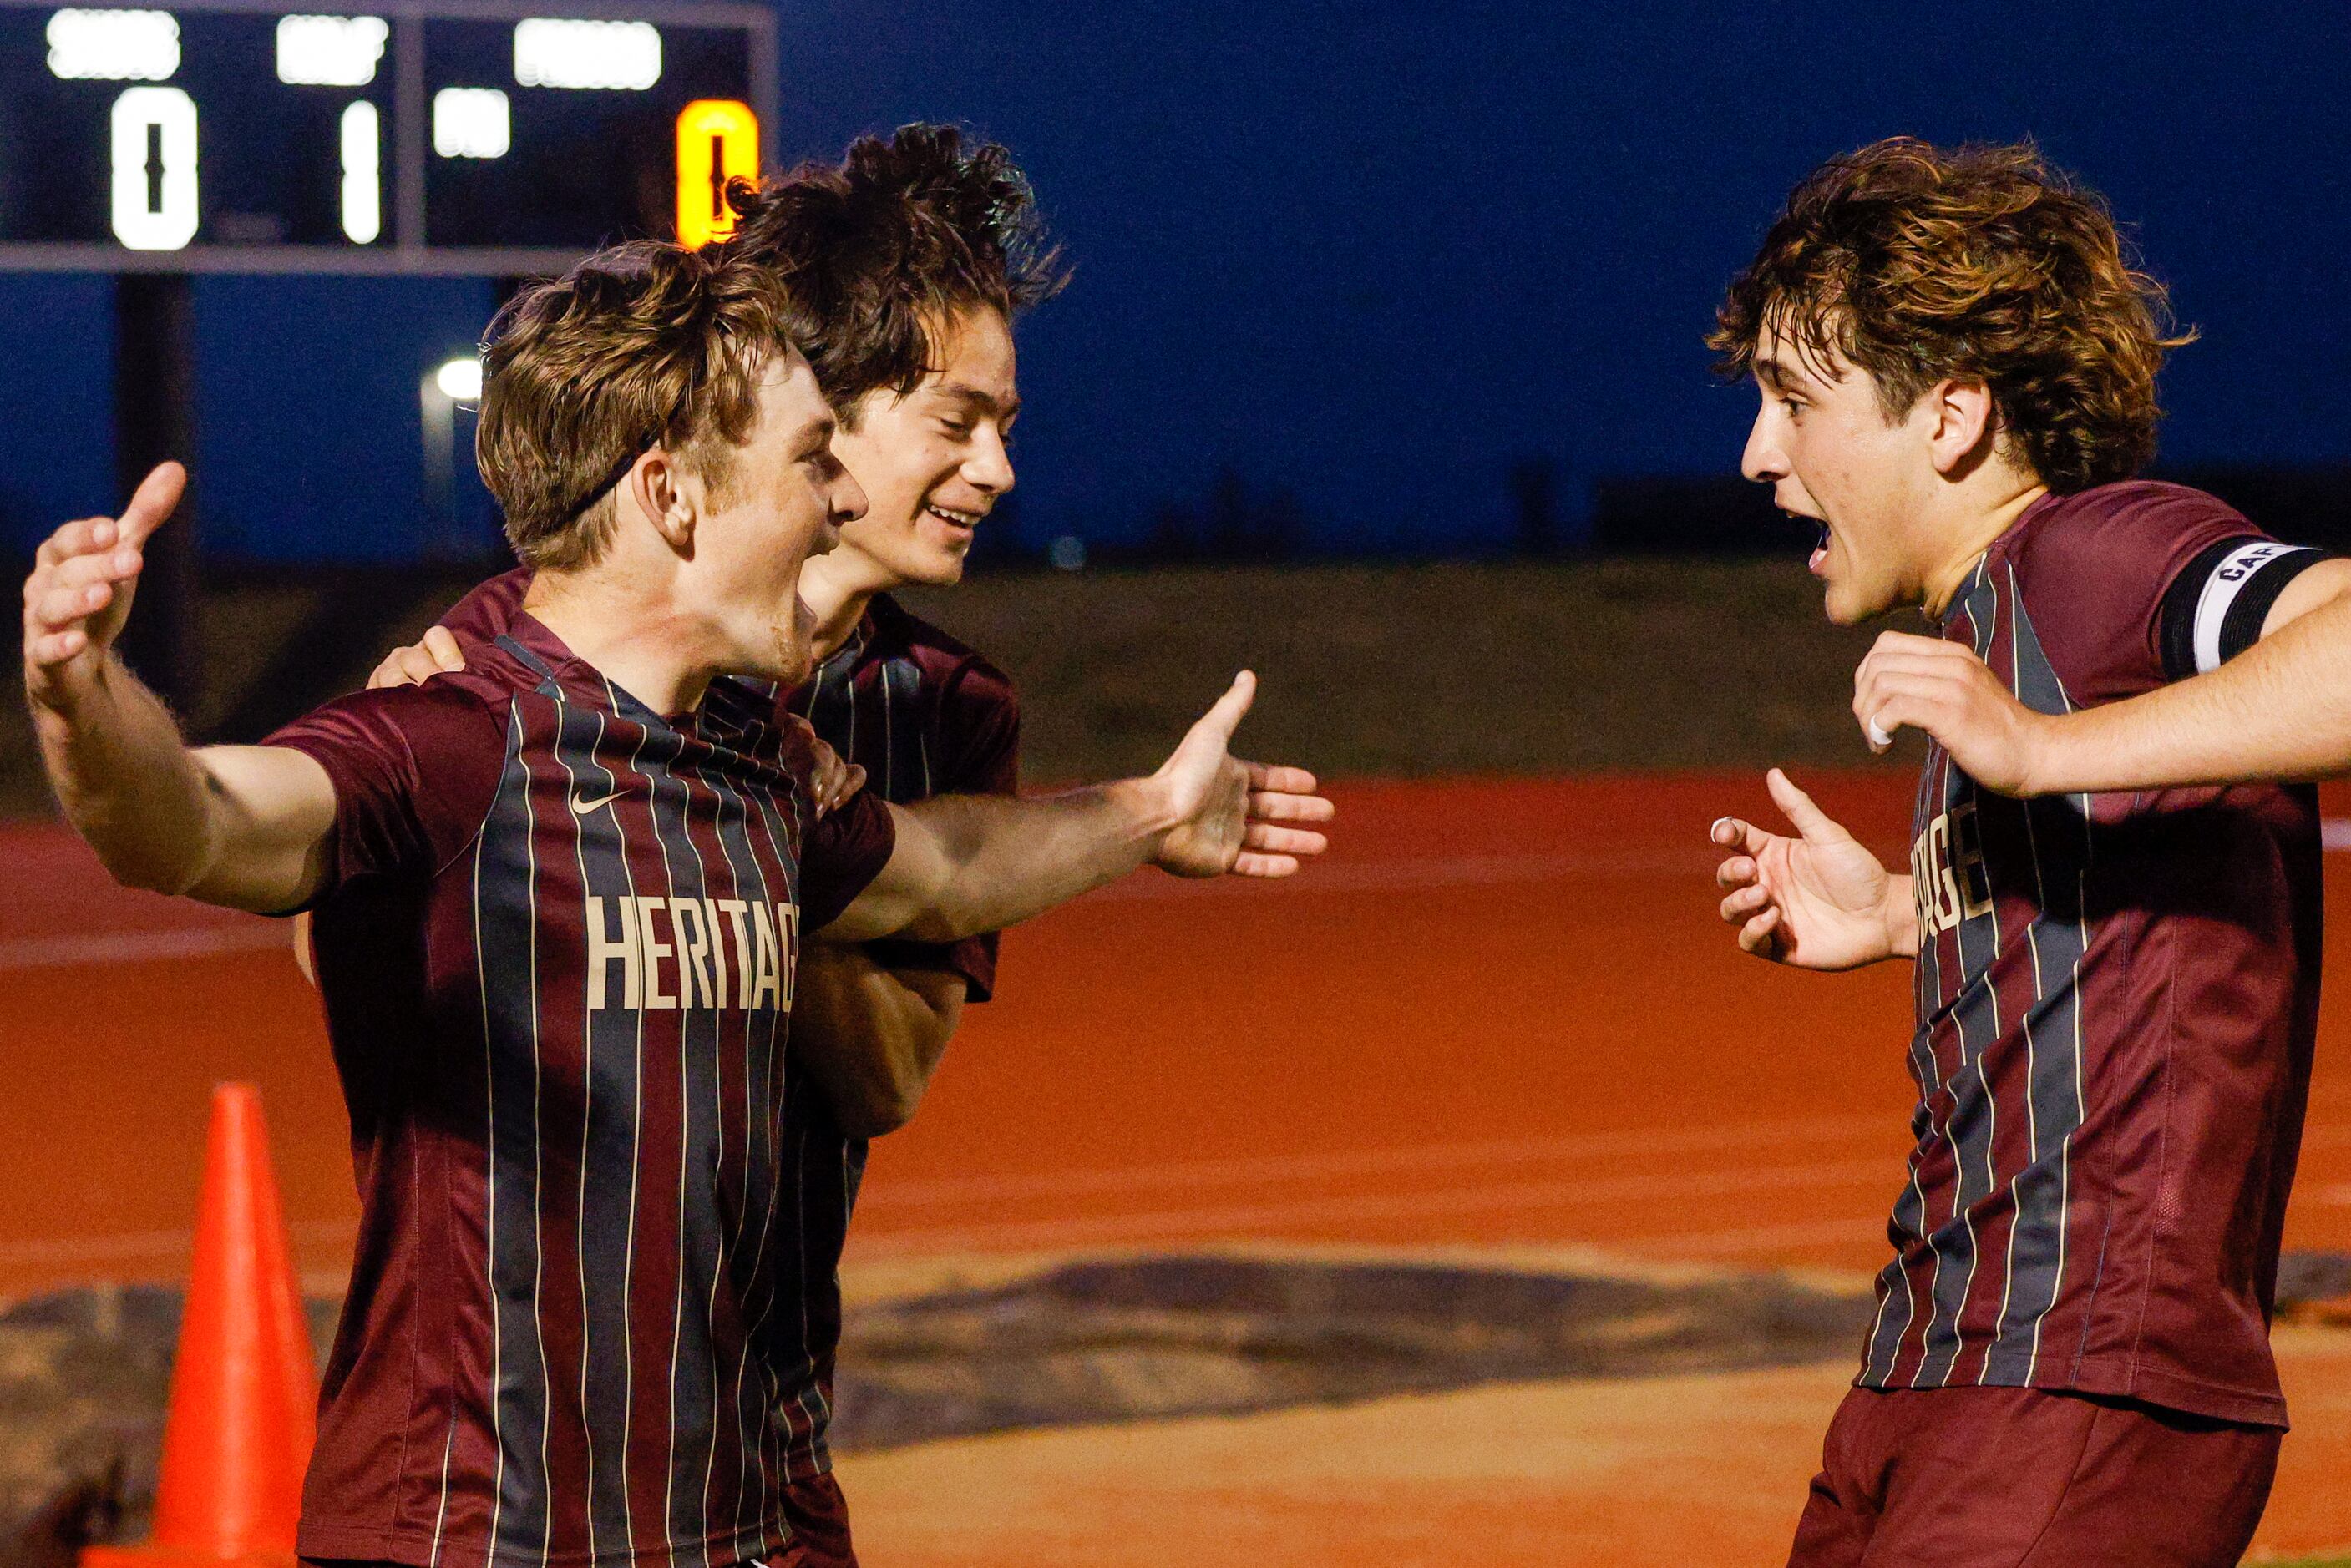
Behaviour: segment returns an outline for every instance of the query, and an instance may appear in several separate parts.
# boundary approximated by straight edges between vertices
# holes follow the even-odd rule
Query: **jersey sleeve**
[[[1008,678],[983,660],[973,659],[958,669],[942,691],[938,711],[942,759],[937,793],[1018,795],[1020,718],[1017,694]],[[927,943],[891,939],[868,944],[877,960],[888,967],[943,970],[960,975],[967,983],[967,1001],[984,1002],[992,998],[998,952],[998,935],[991,931],[951,943]]]
[[[321,764],[337,794],[330,865],[315,903],[363,878],[429,875],[452,860],[476,834],[496,794],[505,758],[504,729],[481,695],[444,676],[423,684],[364,691],[336,700],[272,733],[262,743],[296,749]]]
[[[2179,634],[2170,629],[2174,588],[2215,546],[2269,542],[2259,528],[2218,499],[2186,486],[2132,482],[2062,499],[2060,509],[2038,524],[2034,539],[2013,558],[2033,628],[2074,707],[2117,701],[2152,690],[2174,678],[2164,649]]]
[[[941,697],[940,725],[946,759],[940,793],[1018,794],[1021,721],[1017,694],[1008,679],[992,666],[976,659],[960,670]]]
[[[487,644],[507,632],[511,627],[535,575],[527,567],[517,567],[476,586],[439,618],[439,623],[464,643]]]
[[[895,848],[895,828],[887,805],[872,791],[862,790],[848,802],[813,823],[804,836],[800,858],[800,901],[802,930],[815,932],[836,919],[882,871]]]

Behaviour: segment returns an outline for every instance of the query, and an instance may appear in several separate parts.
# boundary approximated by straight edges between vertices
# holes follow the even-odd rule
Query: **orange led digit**
[[[737,177],[758,180],[758,120],[752,109],[737,100],[701,99],[689,103],[677,117],[676,155],[677,241],[684,248],[696,249],[732,232],[733,217],[723,198],[726,182]]]

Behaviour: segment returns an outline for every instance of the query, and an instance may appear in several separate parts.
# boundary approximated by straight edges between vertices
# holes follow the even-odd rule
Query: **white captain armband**
[[[2179,573],[2164,597],[2160,612],[2159,638],[2166,678],[2175,680],[2210,671],[2259,640],[2269,612],[2286,586],[2304,570],[2331,556],[2329,552],[2259,538],[2224,540],[2203,550]]]

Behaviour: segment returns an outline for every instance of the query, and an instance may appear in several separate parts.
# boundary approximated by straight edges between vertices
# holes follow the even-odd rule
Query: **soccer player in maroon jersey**
[[[1749,952],[1821,971],[1912,958],[1918,1009],[1908,1060],[1922,1096],[1860,1374],[1830,1429],[1792,1563],[2234,1565],[2261,1516],[2286,1417],[2267,1338],[2283,1217],[2298,1147],[2314,1033],[2321,913],[2316,808],[2308,790],[2267,785],[2004,799],[1933,745],[1919,786],[1908,876],[1893,876],[1777,770],[1768,782],[1797,836],[1720,820],[1722,912]],[[1839,624],[1917,606],[2026,708],[2053,715],[2123,700],[2209,668],[2340,589],[2341,566],[2280,546],[2210,495],[2131,478],[2153,452],[2162,291],[2127,262],[2104,205],[2021,147],[1944,151],[1898,139],[1832,161],[1803,182],[1729,293],[1710,343],[1761,392],[1742,467],[1823,534],[1811,563]]]
[[[747,197],[732,254],[792,279],[796,292],[821,304],[803,341],[815,376],[841,421],[833,447],[868,498],[864,515],[842,523],[838,546],[803,566],[798,593],[812,612],[818,667],[811,680],[778,694],[783,711],[807,719],[884,799],[903,805],[940,794],[1017,794],[1019,713],[1011,681],[973,650],[899,607],[890,589],[958,581],[974,530],[1015,482],[1008,442],[1019,409],[1011,321],[1059,285],[1052,251],[1037,233],[1033,198],[1002,146],[967,147],[953,129],[916,125],[853,144],[839,166],[802,165]],[[866,1141],[910,1118],[969,1000],[985,1000],[993,989],[997,938],[990,932],[956,943],[810,941],[801,955],[790,1052],[826,1093],[799,1097],[796,1205],[803,1215],[799,1312],[819,1371],[820,1439],[841,1320],[838,1265],[866,1162]],[[423,642],[387,656],[376,681],[420,680],[456,669],[506,630],[531,579],[527,567],[491,580],[466,596]]]
[[[460,675],[340,699],[256,747],[185,749],[168,713],[112,656],[148,536],[178,498],[177,465],[152,473],[122,517],[70,523],[44,544],[24,596],[27,692],[46,763],[70,819],[121,881],[254,910],[315,908],[318,973],[351,1116],[363,1213],[352,1282],[328,1372],[299,1543],[305,1556],[413,1563],[849,1561],[818,1426],[822,1399],[805,1300],[801,1217],[778,1173],[798,1157],[797,1080],[785,1044],[803,926],[946,940],[1003,926],[1148,862],[1185,874],[1287,875],[1322,846],[1309,775],[1234,762],[1226,748],[1252,690],[1245,676],[1154,777],[1031,801],[958,795],[898,809],[866,793],[814,820],[803,739],[753,681],[796,685],[809,672],[810,620],[793,590],[800,566],[864,501],[830,449],[834,419],[798,348],[801,306],[771,270],[638,244],[522,294],[493,327],[482,416],[482,467],[535,579],[512,628]]]
[[[940,794],[1017,794],[1020,713],[1011,680],[973,649],[900,607],[892,589],[958,582],[975,531],[1015,483],[1008,445],[1019,411],[1012,321],[1061,286],[1057,253],[1041,234],[1030,187],[1001,144],[967,145],[955,128],[916,124],[854,142],[838,166],[808,162],[735,199],[739,220],[729,251],[785,275],[812,306],[806,354],[841,422],[834,448],[869,498],[865,514],[842,524],[839,546],[804,567],[799,593],[815,615],[818,669],[810,680],[779,697],[887,800],[904,805]],[[863,1141],[909,1119],[968,1001],[992,993],[998,941],[989,932],[956,944],[812,942],[804,956],[792,1049],[826,1085],[848,1148],[812,1148],[813,1168],[862,1170]],[[374,681],[419,680],[464,667],[466,650],[495,639],[521,601],[531,574],[521,568],[477,587],[418,644],[388,654]]]

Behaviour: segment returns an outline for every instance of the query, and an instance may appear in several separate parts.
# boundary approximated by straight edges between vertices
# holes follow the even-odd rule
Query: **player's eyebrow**
[[[1801,370],[1792,369],[1775,357],[1757,358],[1752,368],[1758,379],[1775,389],[1782,390],[1803,388],[1809,379]]]
[[[991,392],[959,382],[944,382],[935,389],[939,395],[960,401],[979,410],[995,413],[1002,423],[1009,424],[1018,416],[1022,403],[1017,393],[1000,402]]]
[[[817,455],[829,446],[836,431],[838,422],[831,415],[824,415],[812,420],[800,433],[800,439],[796,447],[796,461],[804,461]]]

